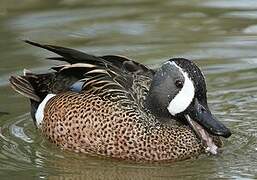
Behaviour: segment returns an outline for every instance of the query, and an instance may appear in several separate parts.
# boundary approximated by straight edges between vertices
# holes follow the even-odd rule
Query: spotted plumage
[[[71,49],[25,41],[28,43],[57,53],[61,57],[54,57],[49,59],[69,62],[66,64],[52,67],[53,71],[45,74],[35,74],[29,71],[25,71],[23,76],[12,76],[10,80],[12,87],[18,92],[29,98],[31,102],[31,113],[36,125],[49,140],[60,147],[77,152],[87,153],[93,155],[99,155],[121,159],[136,161],[173,161],[195,157],[206,151],[216,154],[216,146],[221,146],[220,136],[229,137],[230,133],[228,129],[218,121],[212,117],[207,105],[204,77],[198,67],[190,61],[185,59],[172,59],[163,64],[160,69],[151,69],[141,64],[124,57],[111,55],[99,57],[90,55]],[[207,116],[202,113],[207,113],[210,120],[206,122]],[[198,118],[199,122],[191,121]],[[196,107],[198,113],[193,112]]]

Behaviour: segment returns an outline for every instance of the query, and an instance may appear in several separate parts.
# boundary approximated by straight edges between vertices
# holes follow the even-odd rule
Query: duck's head
[[[186,121],[190,126],[195,131],[199,138],[205,141],[206,146],[215,154],[216,149],[214,150],[211,149],[211,142],[208,142],[209,134],[216,136],[222,136],[228,138],[231,134],[230,130],[224,125],[214,117],[209,109],[207,102],[207,93],[205,79],[200,69],[191,61],[186,59],[180,58],[175,58],[177,59],[172,59],[164,63],[156,72],[153,78],[147,99],[147,103],[152,111],[157,115],[165,118],[172,117],[178,121]]]

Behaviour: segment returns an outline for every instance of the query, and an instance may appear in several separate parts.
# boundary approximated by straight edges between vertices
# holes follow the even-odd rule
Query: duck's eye
[[[183,86],[183,82],[180,80],[176,80],[175,83],[176,87],[181,89]]]

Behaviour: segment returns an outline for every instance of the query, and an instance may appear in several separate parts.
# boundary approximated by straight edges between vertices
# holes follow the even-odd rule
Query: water
[[[106,1],[96,0],[90,3],[79,0],[42,1],[37,0],[33,1],[27,0],[20,2],[12,0],[1,0],[0,5],[0,50],[1,54],[0,69],[0,162],[0,179],[136,179],[205,179],[209,178],[246,179],[253,179],[257,178],[257,83],[257,2],[249,0],[208,0],[146,1],[142,0],[124,1]],[[116,54],[124,55],[146,64],[159,63],[171,57],[183,57],[195,60],[205,73],[208,86],[208,95],[211,108],[215,115],[233,131],[233,136],[225,141],[222,155],[216,156],[208,156],[204,155],[199,158],[176,163],[154,164],[136,164],[104,159],[63,151],[46,141],[35,128],[29,114],[29,104],[27,100],[11,90],[8,84],[8,78],[10,74],[22,73],[23,67],[40,73],[58,62],[44,60],[44,56],[51,56],[49,52],[32,47],[23,43],[21,39],[26,39],[76,48],[95,55]]]

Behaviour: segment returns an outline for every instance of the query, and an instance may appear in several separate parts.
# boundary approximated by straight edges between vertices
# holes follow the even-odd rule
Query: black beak
[[[206,130],[211,134],[218,136],[222,136],[226,138],[230,137],[231,135],[231,131],[223,124],[214,117],[210,111],[207,106],[205,108],[196,98],[195,101],[189,113],[191,118],[195,120],[198,123]]]

